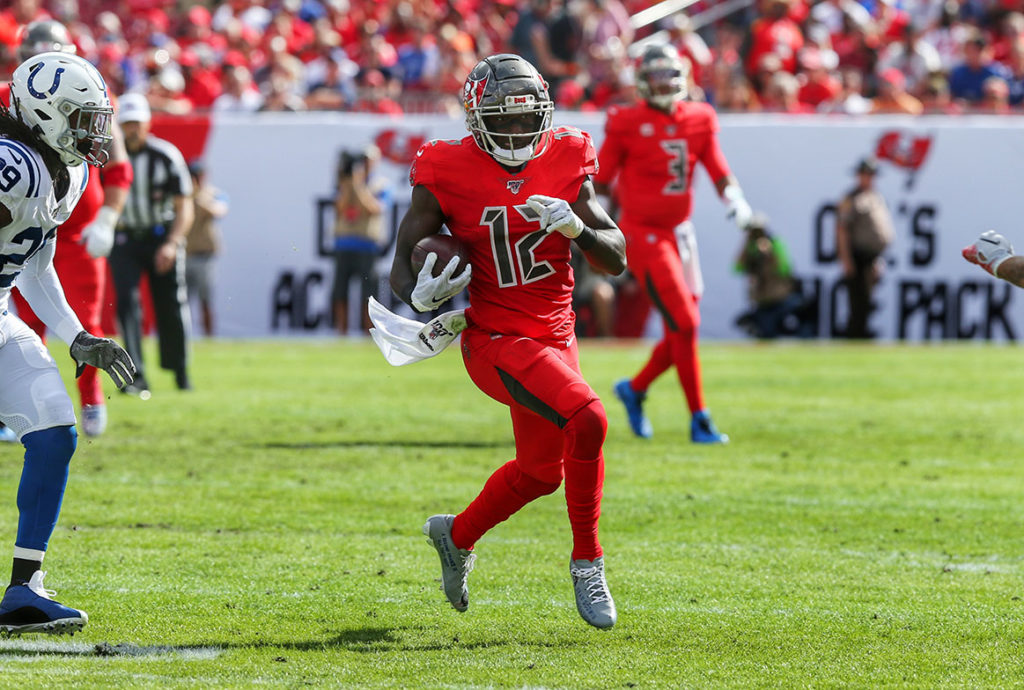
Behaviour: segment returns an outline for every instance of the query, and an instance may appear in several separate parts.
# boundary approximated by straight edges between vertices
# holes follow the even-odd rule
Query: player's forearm
[[[104,200],[103,205],[112,209],[119,215],[123,209],[126,202],[129,189],[120,186],[111,185],[104,187]]]
[[[1019,287],[1024,287],[1024,256],[1012,256],[1000,264],[998,268],[998,277]]]
[[[612,275],[620,275],[626,268],[625,240],[622,233],[617,227],[596,229],[589,227],[585,227],[583,232],[573,240],[581,251],[582,250],[590,265],[597,270]]]
[[[22,295],[36,314],[48,328],[69,345],[83,329],[82,324],[69,305],[52,264],[53,241],[47,243],[51,247],[42,250],[34,256],[20,276],[17,284]]]
[[[189,197],[180,196],[175,198],[175,217],[167,236],[166,241],[170,243],[183,244],[187,233],[192,224],[194,217],[194,209],[192,201]]]

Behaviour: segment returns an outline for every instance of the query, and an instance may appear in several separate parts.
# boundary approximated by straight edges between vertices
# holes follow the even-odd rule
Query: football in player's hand
[[[415,274],[419,273],[423,266],[428,254],[432,252],[437,254],[437,259],[433,267],[432,274],[436,278],[454,256],[459,256],[460,261],[452,277],[460,276],[468,262],[468,253],[463,244],[450,235],[436,234],[425,237],[417,242],[413,249],[411,256],[411,265]]]

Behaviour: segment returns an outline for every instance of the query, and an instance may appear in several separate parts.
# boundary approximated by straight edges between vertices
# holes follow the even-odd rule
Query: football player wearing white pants
[[[962,254],[967,261],[979,265],[993,275],[1019,287],[1024,287],[1024,257],[1014,255],[1013,247],[1007,239],[993,230],[989,230],[981,234],[976,242],[962,250]]]
[[[37,55],[18,66],[11,80],[11,110],[0,110],[0,419],[16,433],[26,452],[17,497],[19,516],[11,580],[0,602],[0,633],[17,634],[28,632],[58,633],[79,631],[88,619],[86,613],[57,603],[43,586],[42,562],[61,507],[70,461],[77,443],[74,408],[52,357],[34,332],[7,310],[12,286],[16,285],[46,326],[69,345],[79,376],[87,364],[107,371],[120,388],[133,381],[135,368],[128,354],[114,341],[88,334],[68,304],[52,264],[57,227],[67,220],[88,183],[88,164],[99,167],[106,161],[112,111],[103,77],[86,61],[71,54],[50,52]]]

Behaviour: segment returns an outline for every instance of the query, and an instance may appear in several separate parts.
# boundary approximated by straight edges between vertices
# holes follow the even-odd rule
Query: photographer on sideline
[[[770,339],[785,335],[796,335],[809,338],[812,334],[811,324],[801,316],[805,303],[793,276],[789,254],[782,240],[769,231],[767,217],[757,212],[748,224],[745,233],[745,238],[735,262],[735,271],[748,277],[748,293],[752,308],[738,318],[737,323],[756,338]]]
[[[340,334],[347,334],[350,281],[356,276],[360,279],[361,329],[365,331],[371,327],[366,307],[370,294],[376,291],[377,276],[374,265],[384,238],[383,212],[390,195],[386,181],[371,175],[380,157],[380,151],[375,145],[369,145],[360,153],[341,151],[337,173],[334,235],[335,265],[335,276],[332,295],[335,324]]]

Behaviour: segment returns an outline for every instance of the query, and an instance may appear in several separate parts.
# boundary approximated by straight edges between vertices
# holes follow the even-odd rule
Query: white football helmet
[[[45,143],[58,153],[63,163],[69,166],[77,166],[84,162],[101,167],[108,158],[107,146],[111,140],[112,109],[104,80],[98,71],[87,60],[72,54],[57,52],[47,52],[32,57],[20,64],[14,72],[10,86],[12,111],[23,122],[33,129]]]

